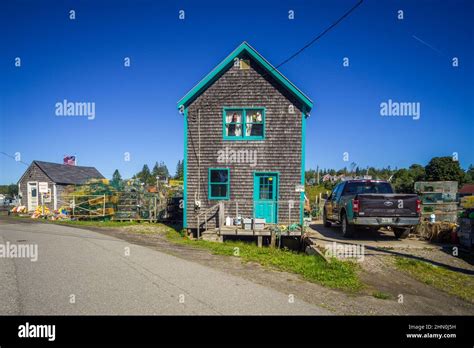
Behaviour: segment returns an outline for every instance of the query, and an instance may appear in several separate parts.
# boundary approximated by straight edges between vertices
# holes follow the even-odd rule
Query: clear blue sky
[[[247,41],[276,66],[314,37],[354,4],[357,0],[323,1],[294,0],[288,1],[32,1],[2,1],[0,5],[0,126],[0,150],[9,154],[20,153],[24,162],[39,160],[61,162],[64,154],[75,154],[80,165],[95,166],[108,178],[117,167],[125,178],[133,175],[146,163],[151,167],[155,161],[164,161],[172,173],[183,154],[183,121],[176,109],[176,102],[205,75],[243,41]],[[386,1],[367,0],[350,17],[299,56],[281,68],[282,72],[314,101],[315,105],[307,125],[307,168],[341,168],[349,164],[343,161],[343,152],[349,152],[350,159],[359,165],[403,167],[416,163],[425,165],[431,157],[458,154],[463,168],[474,162],[473,130],[474,78],[473,1]],[[55,103],[64,99],[96,103],[96,119],[55,116]],[[406,117],[380,117],[380,103],[389,100],[421,103],[421,116],[418,122]],[[16,182],[27,166],[0,154],[0,184]],[[131,57],[131,68],[123,68],[123,57]],[[453,68],[450,59],[455,56],[459,58],[459,68]],[[177,19],[179,9],[185,9],[185,21]],[[76,10],[76,19],[72,21],[68,18],[70,9]],[[14,67],[15,57],[21,57],[22,68]],[[341,64],[344,57],[350,58],[350,66],[346,68]],[[288,10],[295,10],[295,20],[288,20]],[[397,20],[398,9],[404,10],[404,20]],[[131,153],[131,162],[124,161],[124,152]]]

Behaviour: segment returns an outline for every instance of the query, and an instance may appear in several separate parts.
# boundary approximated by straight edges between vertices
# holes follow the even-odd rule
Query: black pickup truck
[[[395,194],[389,182],[378,180],[348,180],[340,183],[335,187],[330,195],[326,200],[323,212],[323,221],[325,227],[330,227],[332,222],[340,222],[344,238],[353,236],[358,227],[369,227],[377,230],[382,227],[389,227],[394,233],[397,238],[407,238],[411,228],[419,223],[420,219],[420,202],[419,197],[415,194]]]

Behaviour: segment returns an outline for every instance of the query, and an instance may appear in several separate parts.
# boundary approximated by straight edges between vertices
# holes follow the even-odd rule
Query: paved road
[[[34,244],[38,246],[38,259],[35,263],[29,259],[0,257],[0,314],[40,315],[45,314],[162,314],[166,315],[183,314],[217,315],[222,314],[287,314],[316,315],[329,314],[326,310],[296,299],[291,304],[288,295],[274,290],[196,263],[191,262],[154,250],[87,230],[48,224],[17,222],[0,219],[0,245]],[[71,304],[72,294],[76,302]]]

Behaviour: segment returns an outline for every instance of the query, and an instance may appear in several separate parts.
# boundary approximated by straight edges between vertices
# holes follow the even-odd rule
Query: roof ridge
[[[97,169],[93,166],[89,166],[75,165],[69,165],[62,163],[51,162],[38,160],[33,160],[33,162],[40,163],[44,163],[58,165],[63,165],[71,167],[77,167],[92,168]]]

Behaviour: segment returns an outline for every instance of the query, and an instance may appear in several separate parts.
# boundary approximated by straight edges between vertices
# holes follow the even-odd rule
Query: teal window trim
[[[253,173],[254,183],[255,181],[255,177],[259,175],[275,175],[277,178],[277,185],[276,196],[277,204],[279,201],[279,192],[280,176],[280,172],[278,171],[254,171]],[[253,198],[255,201],[258,197],[256,196],[257,194],[254,190],[253,194]]]
[[[230,174],[230,168],[209,168],[208,171],[208,199],[211,200],[229,200],[230,198],[230,179],[231,181]],[[226,183],[212,183],[211,180],[211,171],[213,170],[226,170],[227,172],[227,189],[226,193],[227,193],[225,197],[216,197],[212,196],[212,194],[211,185],[215,184],[219,184],[221,185]]]
[[[265,140],[265,134],[266,126],[265,128],[266,111],[266,107],[223,107],[222,119],[223,119],[222,131],[224,140],[244,141]],[[249,124],[255,124],[258,122],[247,122],[246,115],[248,110],[261,110],[262,116],[262,123],[263,127],[262,132],[262,136],[246,136],[246,126]],[[228,123],[226,121],[226,115],[228,111],[234,111],[241,112],[242,121],[235,124],[241,124],[242,130],[242,134],[239,136],[228,136],[226,133],[226,125],[233,124],[232,122]],[[257,123],[260,124],[260,122]]]

